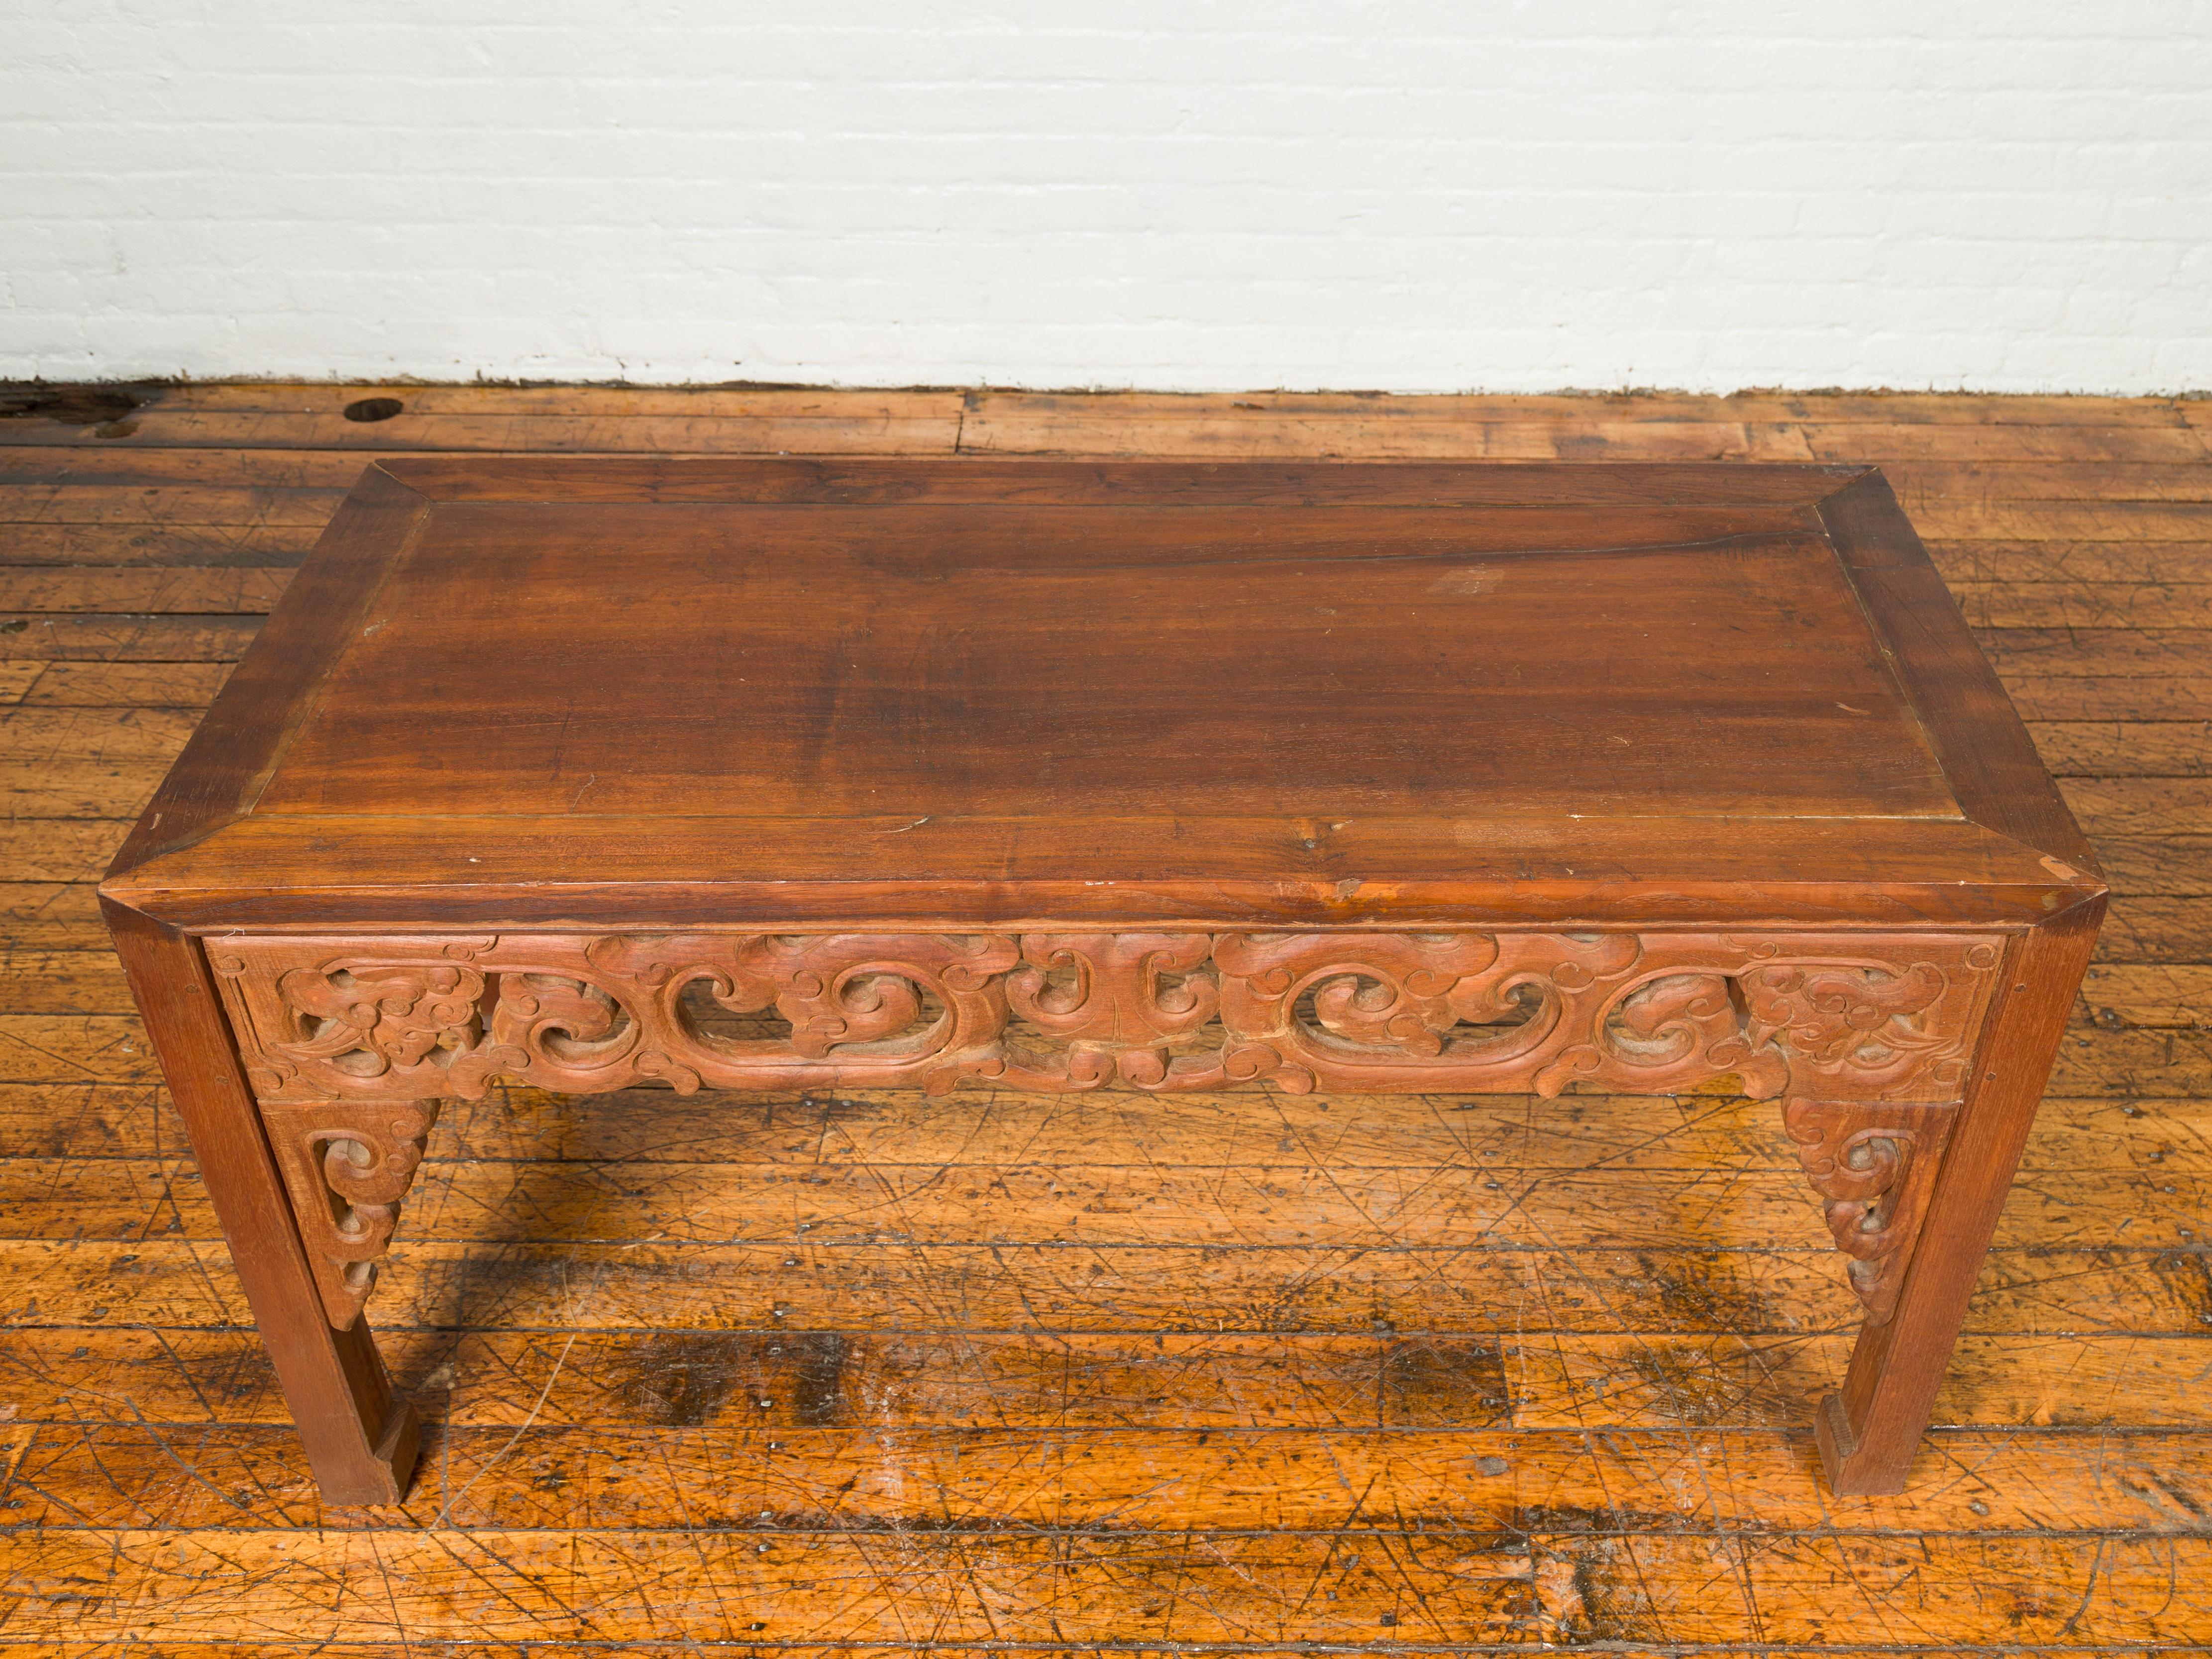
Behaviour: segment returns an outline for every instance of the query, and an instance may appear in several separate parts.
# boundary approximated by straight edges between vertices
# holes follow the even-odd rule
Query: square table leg
[[[258,1112],[241,1069],[219,995],[198,941],[112,901],[103,901],[116,946],[192,1146],[238,1273],[326,1502],[343,1504],[396,1504],[404,1495],[419,1448],[419,1426],[410,1401],[393,1390],[364,1316],[341,1331],[331,1325]]]
[[[1931,1412],[2091,953],[2106,905],[2101,896],[2013,940],[1976,1061],[1893,1315],[1862,1327],[1841,1391],[1823,1399],[1815,1422],[1816,1439],[1831,1489],[1839,1495],[1900,1493]]]

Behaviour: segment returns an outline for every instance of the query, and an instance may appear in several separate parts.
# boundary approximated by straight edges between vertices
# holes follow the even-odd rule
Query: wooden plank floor
[[[2134,1653],[2212,1645],[2212,403],[2033,398],[1225,398],[245,386],[0,392],[0,1659],[40,1655],[836,1653],[1483,1650]],[[372,1315],[429,1424],[421,1481],[402,1510],[320,1510],[92,902],[103,863],[368,453],[432,451],[1843,459],[1884,465],[2110,867],[2118,897],[1909,1496],[1838,1501],[1817,1486],[1806,1411],[1843,1368],[1854,1306],[1773,1110],[1741,1099],[1134,1098],[501,1095],[442,1118]],[[380,422],[344,413],[377,395],[402,405]]]

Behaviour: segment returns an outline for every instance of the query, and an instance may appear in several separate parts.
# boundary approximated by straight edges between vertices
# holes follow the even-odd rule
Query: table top
[[[2092,856],[1879,473],[1851,466],[517,459],[385,460],[365,473],[118,859],[107,892],[179,925],[924,924],[1082,921],[1328,925],[1485,921],[2028,921],[2097,887]]]

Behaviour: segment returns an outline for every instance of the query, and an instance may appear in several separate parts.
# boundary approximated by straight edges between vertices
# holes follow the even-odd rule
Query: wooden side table
[[[415,1415],[388,1382],[362,1312],[440,1103],[510,1079],[561,1090],[995,1085],[1034,1089],[1663,1092],[1725,1079],[1779,1106],[1865,1313],[1847,1378],[1815,1416],[1826,1474],[1838,1492],[1901,1489],[2104,910],[2094,859],[1883,480],[1856,467],[420,460],[368,470],[119,854],[102,891],[113,932],[325,1494],[339,1504],[395,1500],[416,1455]]]

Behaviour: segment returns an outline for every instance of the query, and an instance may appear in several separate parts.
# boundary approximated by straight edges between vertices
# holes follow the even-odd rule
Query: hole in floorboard
[[[114,387],[31,385],[0,388],[0,419],[45,419],[68,425],[98,426],[118,422],[135,411],[147,399],[142,395]]]

